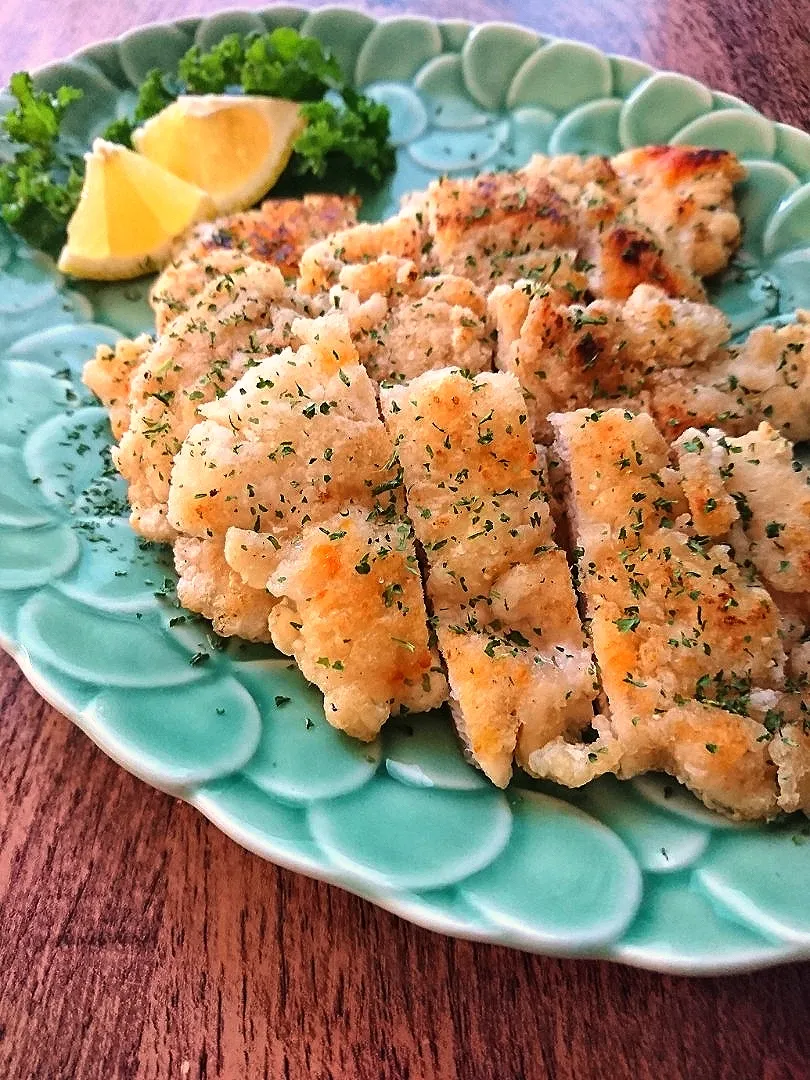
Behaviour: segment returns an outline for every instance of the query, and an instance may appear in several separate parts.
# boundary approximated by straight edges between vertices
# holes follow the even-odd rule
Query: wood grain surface
[[[271,866],[237,847],[187,806],[147,787],[110,762],[74,727],[41,700],[6,656],[0,660],[0,1080],[213,1080],[368,1080],[591,1080],[749,1080],[810,1079],[810,965],[790,966],[749,976],[699,980],[665,977],[602,963],[547,960],[498,948],[455,941],[418,929],[343,892]],[[743,97],[774,118],[810,127],[810,8],[805,0],[423,0],[365,5],[376,14],[407,10],[472,19],[510,19],[673,68]],[[0,79],[147,21],[216,10],[218,0],[1,0],[0,5]]]

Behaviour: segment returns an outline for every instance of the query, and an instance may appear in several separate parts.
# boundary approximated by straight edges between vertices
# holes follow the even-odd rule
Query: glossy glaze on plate
[[[97,344],[151,327],[143,283],[77,288],[64,283],[50,262],[0,232],[0,634],[39,690],[122,765],[156,786],[182,795],[247,849],[346,888],[436,930],[558,955],[598,955],[659,970],[709,973],[745,969],[810,956],[810,827],[801,817],[770,827],[736,826],[710,813],[667,778],[645,777],[625,784],[608,777],[576,793],[519,778],[502,793],[463,761],[446,714],[393,719],[371,746],[354,743],[324,723],[320,697],[278,653],[233,641],[215,650],[204,626],[173,606],[173,577],[165,551],[142,545],[127,527],[123,484],[109,472],[106,417],[79,382],[81,366]],[[170,68],[193,41],[207,48],[225,34],[290,24],[329,43],[356,84],[390,106],[399,167],[390,185],[364,207],[369,218],[389,214],[402,194],[441,174],[521,165],[534,151],[607,153],[650,142],[688,142],[733,149],[750,170],[738,198],[745,225],[744,252],[715,293],[737,333],[810,304],[810,136],[766,119],[730,95],[713,93],[693,80],[513,26],[403,17],[379,22],[347,9],[304,10],[286,7],[146,28],[41,70],[37,81],[50,89],[68,82],[86,91],[74,113],[73,132],[84,144],[133,101],[133,88],[153,65]]]

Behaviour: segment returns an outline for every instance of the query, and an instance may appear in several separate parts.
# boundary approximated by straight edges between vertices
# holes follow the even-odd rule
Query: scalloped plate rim
[[[119,45],[135,34],[145,30],[159,30],[163,28],[179,26],[183,22],[199,24],[215,16],[261,15],[276,8],[294,7],[295,5],[280,2],[252,9],[241,7],[225,7],[203,14],[165,20],[152,20],[132,27],[115,36],[91,42],[58,59],[47,61],[29,70],[34,77],[53,65],[83,60],[88,50],[102,46]],[[607,52],[588,42],[583,42],[575,38],[547,34],[513,21],[494,19],[470,23],[470,32],[492,27],[522,30],[529,30],[538,35],[538,49],[553,43],[586,45],[605,56],[609,61],[646,63],[638,58],[622,53]],[[378,17],[374,15],[369,16],[378,24],[395,22],[410,15],[427,19],[437,24],[468,22],[464,18],[446,19],[405,11],[400,13]],[[302,9],[306,11],[306,16],[324,11],[369,14],[358,7],[340,4],[325,4],[317,7]],[[683,72],[650,65],[652,74],[669,74],[683,76]],[[696,82],[705,87],[712,95],[725,92],[695,78]],[[806,134],[801,128],[765,117],[772,124],[781,123],[785,127]],[[7,91],[5,85],[0,92]]]

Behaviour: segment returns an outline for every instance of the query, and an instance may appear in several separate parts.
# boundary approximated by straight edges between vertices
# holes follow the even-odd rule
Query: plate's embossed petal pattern
[[[36,437],[40,424],[49,419],[63,421],[68,404],[69,385],[64,381],[54,378],[53,372],[43,365],[15,360],[0,360],[0,439],[4,445],[22,447],[25,443],[27,436]]]
[[[336,864],[344,867],[351,876],[364,876],[376,884],[401,889],[429,889],[455,884],[492,863],[507,845],[513,820],[505,796],[491,785],[468,792],[441,788],[422,788],[400,783],[381,773],[372,783],[336,800],[315,803],[307,814],[312,834]]]
[[[606,776],[584,790],[579,805],[614,830],[631,851],[643,871],[670,874],[696,864],[706,851],[712,832],[710,825],[689,822],[636,796],[631,786]]]
[[[728,108],[701,116],[689,123],[677,133],[672,142],[685,145],[707,145],[732,152],[742,159],[750,157],[767,159],[772,156],[776,143],[776,135],[772,124],[764,117],[752,111],[733,108]]]
[[[746,835],[743,850],[736,837],[730,834],[718,837],[696,871],[697,880],[715,901],[745,923],[778,940],[786,940],[810,946],[810,830],[800,831],[795,827],[787,827],[780,830],[756,831]]]
[[[47,524],[51,521],[51,508],[44,503],[37,486],[33,483],[27,473],[21,451],[9,446],[0,446],[0,473],[3,477],[3,482],[0,488],[0,526],[21,526],[30,527]]]
[[[514,78],[543,41],[537,34],[527,29],[500,23],[489,23],[475,28],[467,39],[461,51],[462,65],[466,87],[471,97],[487,109],[496,110],[504,106]]]
[[[685,125],[710,111],[713,105],[712,92],[693,79],[673,73],[656,73],[636,87],[627,99],[622,114],[620,124],[620,135],[623,147],[627,148],[653,143],[665,143],[674,138]]]
[[[515,931],[529,933],[537,945],[554,952],[583,952],[611,943],[629,926],[641,902],[642,884],[639,865],[614,831],[560,799],[528,791],[517,791],[510,798],[513,822],[510,843],[496,860],[461,886],[464,895],[498,924]]]
[[[357,85],[363,87],[376,81],[389,80],[410,81],[415,74],[426,62],[439,54],[442,49],[441,33],[436,23],[430,19],[414,16],[381,21],[370,32],[360,50],[354,74]]]
[[[100,406],[88,405],[75,411],[61,413],[46,420],[27,437],[24,450],[25,461],[30,476],[38,478],[38,486],[44,498],[55,507],[69,509],[86,494],[99,471],[99,457],[108,455],[102,439],[108,431],[105,411]]]
[[[612,74],[608,58],[595,48],[568,41],[555,41],[544,46],[527,59],[513,78],[507,97],[507,107],[512,108],[529,105],[541,105],[558,114],[569,111],[579,105],[610,94],[612,83]]]
[[[261,714],[254,699],[234,677],[219,675],[213,680],[199,681],[193,685],[168,688],[152,686],[142,690],[105,690],[84,709],[83,720],[89,731],[102,730],[114,757],[145,773],[164,789],[183,788],[226,773],[235,772],[253,757],[261,735]]]
[[[602,98],[586,103],[574,109],[556,125],[548,144],[549,154],[586,153],[597,153],[611,156],[622,150],[618,130],[623,102],[617,98]]]
[[[804,819],[771,828],[734,825],[714,815],[668,778],[646,776],[626,784],[607,778],[578,793],[549,788],[520,777],[504,796],[464,761],[445,713],[395,719],[369,747],[349,740],[325,724],[320,696],[271,648],[218,642],[203,624],[177,611],[167,551],[141,542],[128,529],[122,484],[110,472],[107,423],[80,383],[81,365],[97,344],[151,329],[144,282],[69,287],[49,259],[31,253],[0,228],[0,633],[40,690],[124,766],[156,785],[182,794],[237,841],[264,856],[354,890],[404,916],[442,931],[557,954],[601,955],[660,970],[720,972],[810,956],[810,838]],[[534,152],[612,152],[649,141],[704,142],[744,154],[750,176],[740,191],[746,249],[713,293],[739,333],[767,319],[785,320],[799,303],[810,306],[810,136],[764,118],[731,95],[714,93],[693,80],[568,41],[548,40],[520,27],[403,17],[379,21],[346,9],[277,7],[140,29],[41,71],[42,86],[73,82],[86,91],[70,130],[85,141],[131,105],[135,85],[152,65],[171,68],[189,43],[212,44],[231,32],[294,24],[334,46],[344,71],[390,105],[399,168],[387,188],[366,203],[367,216],[390,214],[402,194],[442,172],[521,165]]]
[[[0,590],[26,590],[45,585],[68,571],[75,563],[79,553],[79,545],[76,535],[70,528],[60,525],[45,525],[33,531],[29,528],[8,526],[3,529],[2,561],[0,565]]]
[[[381,759],[381,741],[365,744],[349,738],[325,722],[321,697],[286,660],[282,661],[253,661],[239,665],[239,677],[253,695],[265,721],[256,751],[243,771],[257,787],[272,795],[295,803],[307,803],[344,794],[367,784],[376,772]]]
[[[157,632],[154,623],[143,620],[111,617],[107,609],[75,603],[71,597],[49,590],[43,590],[30,598],[19,612],[18,632],[30,658],[45,663],[69,676],[92,685],[138,688],[167,687],[190,682],[200,677],[202,666],[189,663],[191,655],[172,639]],[[50,560],[56,564],[50,576],[55,577],[72,566],[78,546],[74,533],[62,526],[53,529],[71,537],[74,543],[67,551],[60,546]],[[4,549],[10,551],[14,533],[8,529],[4,534]],[[39,547],[37,536],[30,536],[29,548]],[[43,544],[47,554],[51,556],[51,545]]]
[[[773,256],[781,252],[801,247],[810,247],[810,182],[796,190],[777,207],[764,232],[763,241],[764,252],[768,256]]]
[[[423,787],[437,787],[456,790],[474,790],[487,786],[487,781],[481,772],[469,764],[459,753],[458,745],[452,726],[447,723],[445,711],[437,711],[414,719],[406,718],[391,720],[384,730],[385,742],[385,768],[391,777],[403,783]]]

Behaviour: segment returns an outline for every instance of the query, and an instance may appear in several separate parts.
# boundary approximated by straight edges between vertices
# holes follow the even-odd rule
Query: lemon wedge
[[[80,200],[67,228],[67,241],[58,261],[59,270],[77,277],[98,280],[119,280],[136,277],[161,267],[169,259],[173,239],[194,223],[215,216],[216,208],[207,194],[146,158],[117,144],[97,138],[86,158],[86,172]]]
[[[246,209],[269,191],[288,163],[294,143],[305,125],[298,104],[287,100],[247,96],[189,95],[180,97],[134,132],[132,140],[136,149],[152,161],[210,194],[220,215]]]

